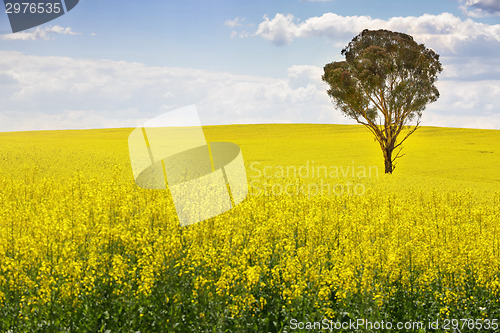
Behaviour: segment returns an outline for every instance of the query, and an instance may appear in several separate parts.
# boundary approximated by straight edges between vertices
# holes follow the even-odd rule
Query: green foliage
[[[334,62],[326,65],[322,79],[329,84],[328,94],[332,99],[333,103],[347,116],[368,127],[382,148],[386,162],[386,172],[392,173],[393,168],[392,164],[398,155],[392,157],[392,151],[400,145],[414,130],[398,142],[397,139],[402,130],[412,121],[416,121],[418,127],[422,113],[428,103],[436,101],[439,97],[439,92],[435,85],[437,74],[443,70],[437,53],[421,44],[416,43],[410,35],[384,30],[364,30],[349,43],[347,47],[342,50],[341,54],[345,57],[345,61]]]
[[[368,118],[375,120],[378,110],[386,108],[389,113],[396,115],[402,112],[407,112],[410,120],[416,116],[420,116],[426,105],[438,99],[439,93],[434,84],[437,79],[437,74],[443,70],[437,54],[423,45],[415,42],[411,36],[405,34],[383,30],[373,31],[365,30],[355,38],[341,52],[345,57],[346,61],[334,62],[326,65],[324,69],[325,73],[322,79],[330,85],[328,93],[343,112],[356,120],[368,109]]]

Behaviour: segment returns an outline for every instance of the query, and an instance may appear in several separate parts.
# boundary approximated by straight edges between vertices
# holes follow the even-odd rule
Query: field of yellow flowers
[[[239,206],[214,218],[181,228],[168,190],[145,190],[134,185],[126,141],[131,129],[0,133],[0,332],[281,332],[300,331],[295,323],[344,323],[359,319],[390,322],[420,321],[426,323],[438,320],[453,329],[453,320],[467,319],[492,324],[500,315],[500,131],[422,127],[408,140],[393,176],[383,175],[382,154],[368,132],[359,126],[325,125],[238,125],[205,127],[207,141],[229,141],[240,145],[245,162],[250,194]],[[446,331],[442,325],[434,330],[426,326],[418,331]],[[495,331],[493,324],[480,330],[474,331]],[[338,332],[350,332],[354,329],[333,329]],[[372,331],[362,326],[360,332]]]

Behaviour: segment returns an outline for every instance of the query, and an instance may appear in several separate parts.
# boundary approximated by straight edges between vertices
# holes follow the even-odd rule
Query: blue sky
[[[365,28],[384,28],[409,33],[439,53],[445,69],[440,78],[441,99],[426,109],[423,125],[485,128],[500,129],[500,111],[497,104],[500,89],[500,3],[496,0],[388,1],[344,0],[322,1],[283,0],[275,1],[236,1],[220,0],[176,1],[82,0],[75,8],[64,16],[39,27],[11,35],[6,13],[0,13],[0,114],[0,131],[41,129],[85,128],[134,126],[160,113],[189,104],[196,104],[205,124],[288,122],[329,123],[352,123],[335,110],[326,95],[326,88],[321,81],[321,70],[325,63],[340,59],[340,50],[358,33]]]

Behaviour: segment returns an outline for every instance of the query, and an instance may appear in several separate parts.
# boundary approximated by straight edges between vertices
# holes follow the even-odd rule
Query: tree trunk
[[[388,174],[392,174],[392,172],[394,169],[392,158],[393,147],[386,147],[385,151],[384,149],[385,168],[385,173]]]

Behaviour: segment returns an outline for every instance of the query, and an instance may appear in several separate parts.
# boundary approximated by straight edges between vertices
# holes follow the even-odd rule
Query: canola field
[[[0,133],[0,332],[285,332],[300,331],[369,332],[398,331],[404,332],[499,331],[500,319],[500,131],[422,127],[405,144],[404,157],[398,160],[394,175],[384,175],[382,154],[368,132],[361,126],[296,124],[292,125],[254,125],[210,126],[204,128],[207,141],[232,141],[240,146],[246,166],[249,192],[242,204],[212,219],[181,228],[168,190],[145,190],[134,185],[126,140],[132,129],[120,129]],[[355,327],[341,324],[363,319],[366,324]],[[397,322],[414,324],[397,330]],[[375,326],[384,320],[385,328]]]

